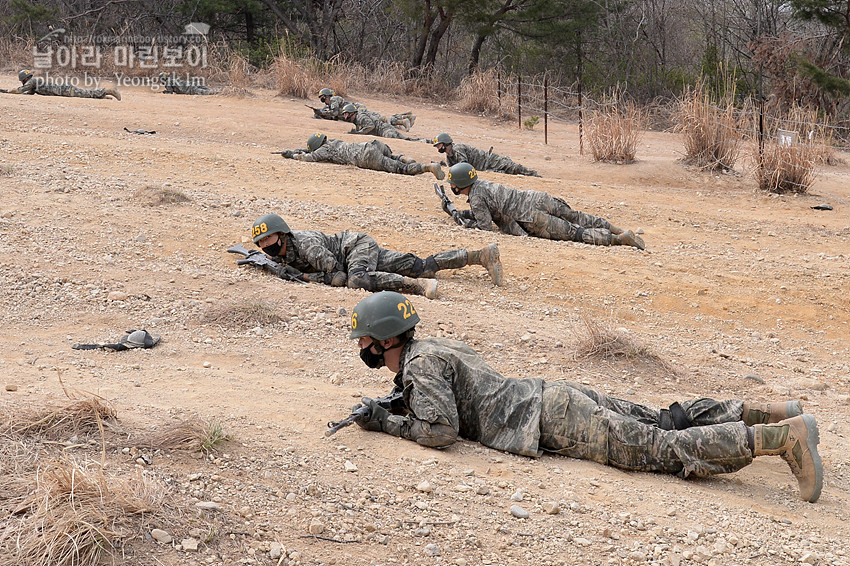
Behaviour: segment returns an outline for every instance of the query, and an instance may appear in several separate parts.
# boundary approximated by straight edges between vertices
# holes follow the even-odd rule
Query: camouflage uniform
[[[331,120],[338,120],[342,118],[342,108],[349,102],[337,95],[333,95],[324,107],[315,111],[313,116]],[[381,118],[381,120],[393,126],[403,126],[406,122],[412,126],[415,117],[409,110],[408,112],[393,114],[388,119],[377,113],[373,113]],[[356,102],[352,102],[359,111],[367,111],[366,106],[361,103]],[[382,136],[385,137],[394,137],[392,136]]]
[[[316,111],[316,114],[320,115],[323,119],[338,120],[342,117],[342,108],[349,102],[337,95],[333,95],[324,107]],[[354,102],[354,105],[360,110],[367,110],[364,104]]]
[[[308,162],[327,162],[345,165],[353,165],[361,168],[407,175],[415,175],[428,171],[424,164],[415,162],[404,163],[400,160],[403,156],[399,154],[393,154],[389,146],[378,140],[359,143],[349,143],[334,139],[328,139],[322,146],[311,152],[296,153],[291,157],[298,160]]]
[[[472,349],[462,342],[441,338],[408,341],[403,348],[395,383],[403,392],[405,406],[411,414],[389,416],[385,432],[431,446],[446,446],[445,432],[439,433],[442,439],[433,443],[431,426],[447,425],[459,436],[499,450],[536,458],[542,450],[577,458],[587,459],[628,470],[657,471],[684,476],[702,476],[736,471],[752,462],[752,453],[747,442],[747,426],[742,422],[743,402],[702,399],[682,404],[682,408],[694,426],[683,430],[663,430],[657,426],[661,412],[641,405],[610,397],[591,388],[568,382],[546,383],[539,378],[519,379],[505,378],[491,367]]]
[[[468,198],[470,210],[461,213],[463,217],[473,221],[469,227],[490,231],[494,222],[502,232],[513,235],[528,235],[550,239],[574,241],[600,245],[612,245],[612,225],[605,219],[571,209],[562,199],[553,197],[547,193],[531,190],[521,191],[493,182],[478,179],[470,187]]]
[[[347,287],[360,288],[370,291],[389,290],[396,291],[406,289],[404,278],[432,277],[439,270],[460,268],[468,265],[468,251],[464,249],[441,252],[423,259],[411,253],[403,253],[381,248],[372,237],[364,233],[344,231],[334,235],[328,235],[319,231],[295,230],[286,235],[287,242],[285,256],[271,258],[280,263],[285,263],[306,274],[311,281],[329,283],[335,273],[341,271],[347,273]]]
[[[14,94],[57,96],[103,99],[107,94],[107,89],[103,88],[97,88],[89,90],[66,84],[47,81],[41,77],[32,77],[19,87],[6,91],[7,93]]]
[[[160,83],[165,87],[163,93],[168,94],[201,95],[211,95],[216,94],[220,91],[217,89],[211,89],[203,85],[197,85],[189,84],[177,77],[173,76],[170,76]]]
[[[349,133],[358,134],[364,134],[390,138],[411,140],[387,122],[385,117],[375,112],[363,109],[358,109],[353,121],[355,128]]]
[[[449,166],[465,162],[471,164],[477,171],[486,170],[510,174],[532,176],[540,176],[537,172],[512,161],[509,157],[503,156],[491,152],[486,152],[465,144],[452,142],[451,147],[451,155],[446,151],[447,161]]]

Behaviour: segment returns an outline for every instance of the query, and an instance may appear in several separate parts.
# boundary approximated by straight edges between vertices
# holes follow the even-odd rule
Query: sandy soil
[[[193,553],[157,544],[140,532],[114,561],[137,564],[772,564],[791,563],[848,564],[849,527],[850,289],[850,165],[827,167],[808,196],[773,196],[759,193],[748,174],[706,174],[681,165],[681,141],[674,133],[646,133],[634,165],[599,164],[580,154],[576,126],[551,123],[546,146],[541,125],[534,131],[417,100],[353,97],[385,114],[412,109],[418,117],[411,134],[431,137],[447,129],[456,140],[504,154],[543,173],[542,179],[483,173],[481,177],[561,196],[574,207],[642,232],[648,251],[582,245],[462,230],[440,211],[430,175],[407,177],[341,166],[287,161],[269,151],[301,147],[315,130],[353,142],[346,123],[313,120],[303,101],[259,91],[247,98],[169,96],[140,89],[123,89],[123,101],[0,95],[0,290],[0,377],[9,390],[0,391],[0,406],[9,416],[18,404],[65,398],[62,387],[99,394],[114,403],[124,424],[144,430],[182,413],[221,419],[233,439],[217,457],[200,460],[178,454],[154,458],[150,472],[171,480],[174,501],[215,500],[224,508],[217,521],[227,526]],[[324,439],[326,421],[340,419],[361,395],[377,396],[389,390],[391,374],[366,369],[347,335],[349,313],[365,292],[283,282],[249,268],[237,268],[226,247],[247,240],[253,219],[277,211],[296,229],[365,230],[387,247],[426,255],[440,250],[499,243],[507,277],[505,288],[493,288],[481,267],[439,273],[440,299],[413,298],[422,320],[419,335],[462,337],[507,376],[580,380],[622,397],[658,406],[695,396],[765,400],[800,398],[819,421],[826,485],[817,505],[798,501],[796,482],[780,458],[762,458],[738,473],[702,481],[628,472],[550,455],[533,460],[500,453],[466,441],[440,452],[354,427]],[[626,334],[652,354],[622,359],[576,359],[575,350],[587,319]],[[154,349],[113,353],[72,350],[73,343],[107,341],[141,326],[164,338]],[[227,324],[227,313],[264,303],[283,319],[276,323]],[[387,139],[394,150],[424,162],[440,157],[429,144]],[[186,203],[151,205],[165,189],[185,194]],[[167,526],[178,540],[190,531],[197,516]],[[267,553],[275,541],[290,552],[277,561]],[[508,511],[515,504],[532,516],[517,520]],[[123,128],[156,130],[150,137],[126,133]],[[3,85],[14,86],[15,75],[0,76]],[[810,208],[825,201],[834,211]]]

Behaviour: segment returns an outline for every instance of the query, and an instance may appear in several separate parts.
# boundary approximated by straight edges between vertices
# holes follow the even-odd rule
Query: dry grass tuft
[[[591,151],[594,160],[622,164],[634,162],[637,145],[641,134],[645,127],[645,118],[642,112],[632,102],[621,104],[607,104],[591,112],[584,129]]]
[[[149,446],[153,449],[162,449],[196,451],[210,452],[217,451],[217,446],[230,438],[224,431],[222,423],[214,419],[207,422],[197,417],[168,426],[162,431],[154,435],[149,441]]]
[[[712,104],[701,81],[696,86],[688,90],[680,103],[679,120],[675,130],[683,134],[685,147],[685,162],[701,168],[718,171],[732,170],[739,156],[741,137],[737,132],[739,126],[734,107],[731,101],[725,103],[722,108]]]
[[[0,177],[6,177],[14,175],[15,168],[14,164],[0,164]]]
[[[456,92],[459,99],[462,110],[481,114],[494,115],[498,114],[500,108],[499,104],[497,74],[494,68],[486,71],[478,70],[463,79]]]
[[[138,189],[134,194],[134,198],[138,199],[145,206],[151,207],[185,203],[193,200],[179,189],[168,187],[156,187],[150,185],[142,189]]]
[[[42,566],[95,566],[123,539],[133,536],[131,517],[141,517],[158,511],[164,500],[163,488],[151,481],[140,471],[128,478],[108,477],[99,465],[90,466],[65,458],[42,469],[33,482],[25,501],[0,520],[0,566],[14,566],[22,564]]]
[[[202,322],[206,324],[215,324],[234,329],[248,329],[260,326],[272,325],[287,320],[278,314],[275,305],[261,301],[234,303],[212,307],[202,316]]]
[[[576,360],[593,358],[607,361],[618,360],[642,361],[663,368],[669,373],[675,373],[674,368],[667,362],[651,351],[649,347],[622,331],[613,328],[613,321],[606,325],[602,325],[582,313],[574,328],[576,340],[573,346],[573,356]]]
[[[63,441],[74,436],[91,433],[100,430],[104,422],[115,421],[117,415],[115,409],[103,399],[98,397],[92,397],[87,399],[75,400],[69,404],[59,407],[20,408],[17,412],[9,415],[9,421],[5,428],[7,433],[15,435],[37,435],[44,439],[59,441]]]
[[[757,164],[756,175],[760,189],[775,193],[807,193],[817,176],[816,165],[829,160],[832,153],[831,138],[825,140],[830,130],[820,127],[818,133],[811,128],[817,116],[815,112],[793,107],[786,116],[767,132],[763,153],[759,153],[758,146],[754,146],[754,153],[753,157]]]

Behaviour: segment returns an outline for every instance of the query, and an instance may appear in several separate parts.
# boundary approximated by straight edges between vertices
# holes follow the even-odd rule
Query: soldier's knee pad
[[[364,270],[362,271],[353,271],[348,273],[347,287],[363,289],[371,292],[376,290],[376,284],[374,275],[371,275]]]

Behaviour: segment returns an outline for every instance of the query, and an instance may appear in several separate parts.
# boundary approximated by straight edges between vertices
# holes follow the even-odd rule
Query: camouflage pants
[[[385,122],[381,122],[377,124],[374,135],[382,137],[400,139],[408,139],[401,132],[391,125]]]
[[[361,288],[370,291],[388,290],[393,291],[401,291],[405,289],[404,278],[433,277],[435,272],[444,269],[456,269],[468,265],[468,251],[463,249],[440,252],[423,259],[412,253],[404,253],[381,248],[373,238],[364,233],[348,251],[346,262],[348,277],[347,286],[351,288]]]
[[[416,278],[423,277],[433,277],[436,272],[445,269],[458,269],[468,265],[468,251],[464,249],[451,250],[435,254],[423,259],[411,253],[403,253],[379,248],[377,270],[395,273],[408,277]]]
[[[705,476],[736,471],[750,464],[753,458],[747,442],[747,427],[741,420],[744,402],[737,400],[719,402],[709,399],[701,399],[683,403],[682,408],[695,426],[682,430],[663,430],[657,427],[660,412],[645,406],[610,397],[593,389],[572,382],[552,382],[544,384],[540,445],[543,450],[571,457],[590,460],[631,471],[652,471],[687,476]]]
[[[379,140],[372,140],[366,144],[363,152],[357,156],[355,165],[362,168],[407,175],[415,175],[423,172],[421,163],[415,163],[406,164],[399,161],[401,154],[393,154],[391,149],[384,143]]]
[[[612,242],[611,223],[605,219],[572,209],[561,199],[546,194],[537,204],[531,221],[519,223],[523,229],[531,235],[542,238],[558,240],[576,241],[591,244],[610,246]]]
[[[79,88],[73,85],[61,84],[50,82],[42,82],[37,86],[36,93],[40,95],[88,98],[104,99],[107,90],[103,88],[97,88],[89,90]]]
[[[502,156],[490,153],[487,157],[484,169],[487,170],[509,174],[532,176],[540,176],[537,172],[513,161],[508,156]]]

